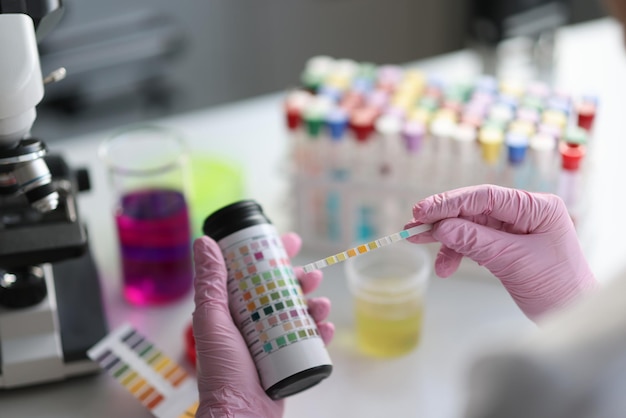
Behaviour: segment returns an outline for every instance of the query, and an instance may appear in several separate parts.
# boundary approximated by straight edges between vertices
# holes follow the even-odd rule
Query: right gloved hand
[[[486,268],[499,278],[516,303],[526,316],[534,320],[546,312],[565,305],[586,291],[597,287],[597,282],[589,267],[581,250],[574,226],[562,200],[555,195],[535,193],[489,185],[483,185],[463,188],[429,197],[417,203],[413,209],[413,219],[405,228],[433,222],[433,230],[408,238],[410,242],[421,243],[438,241],[442,244],[435,262],[435,271],[439,277],[448,277],[457,270],[464,255]]]

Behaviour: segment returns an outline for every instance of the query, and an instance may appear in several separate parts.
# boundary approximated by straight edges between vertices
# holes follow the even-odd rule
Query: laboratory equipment
[[[97,270],[89,249],[87,232],[81,221],[76,201],[77,192],[89,189],[88,172],[71,170],[60,155],[47,155],[47,148],[44,142],[29,135],[36,116],[36,107],[44,95],[44,83],[62,78],[62,69],[44,79],[40,68],[37,41],[47,34],[60,19],[63,9],[60,1],[27,0],[22,2],[0,1],[0,354],[0,387],[11,388],[64,379],[68,377],[98,371],[97,365],[87,357],[86,350],[107,333]]]
[[[149,125],[139,125],[120,130],[103,142],[100,148],[100,155],[107,167],[114,196],[113,209],[118,233],[122,266],[123,290],[126,300],[135,305],[156,305],[178,300],[192,290],[193,270],[191,248],[191,218],[189,206],[190,173],[188,152],[182,137],[175,131],[164,127]]]
[[[245,340],[258,371],[261,383],[268,396],[274,399],[280,399],[297,393],[317,384],[331,374],[332,364],[316,325],[309,313],[299,284],[277,231],[263,212],[259,204],[249,199],[228,205],[208,216],[204,225],[204,232],[217,242],[224,256],[228,274],[227,284],[230,308],[233,319]]]
[[[361,257],[349,259],[344,266],[349,287],[354,298],[354,305],[357,345],[359,350],[368,355],[379,357],[394,357],[407,354],[417,347],[420,338],[424,312],[424,297],[431,272],[432,261],[428,250],[420,246],[403,242],[397,245],[386,247]]]
[[[129,324],[122,324],[100,341],[88,351],[88,356],[120,384],[147,409],[155,418],[188,417],[194,417],[199,404],[196,379],[151,341],[139,332]]]
[[[489,184],[557,194],[565,189],[558,184],[565,180],[558,149],[569,129],[577,127],[587,132],[586,155],[590,155],[594,146],[592,128],[598,105],[598,99],[585,93],[575,94],[555,89],[540,81],[527,82],[478,74],[475,79],[447,79],[409,67],[360,65],[366,68],[349,80],[337,61],[330,57],[313,57],[304,67],[301,90],[291,90],[285,100],[285,113],[291,149],[291,187],[293,199],[294,230],[300,234],[307,248],[331,253],[394,232],[404,213],[409,219],[411,206],[424,197],[456,188],[480,184]],[[336,140],[337,114],[349,122],[341,125],[340,140]],[[315,115],[314,135],[306,121]],[[581,161],[580,177],[586,176],[585,161]],[[325,87],[331,83],[334,93],[330,96]],[[586,182],[580,180],[575,187],[585,187]],[[341,167],[341,176],[337,176],[337,161]],[[306,167],[317,167],[314,172]]]

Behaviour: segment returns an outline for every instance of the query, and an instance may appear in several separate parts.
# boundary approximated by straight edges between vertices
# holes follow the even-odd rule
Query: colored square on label
[[[231,251],[227,253],[226,258],[226,259],[230,261],[234,259],[235,255],[233,251]]]
[[[256,312],[251,315],[251,317],[252,321],[256,321],[255,322],[259,320],[260,318],[260,316],[258,312]]]
[[[270,272],[265,272],[261,275],[263,275],[263,279],[266,280],[271,280],[272,276]]]
[[[334,256],[329,256],[331,257],[327,257],[325,260],[328,265],[331,265],[336,263]]]
[[[280,294],[277,292],[271,294],[271,299],[275,301],[276,299],[277,301],[280,297]]]
[[[365,253],[366,251],[367,253],[367,247],[365,245],[361,245],[357,247],[358,252],[361,254]]]
[[[268,322],[271,327],[272,326],[276,325],[278,323],[278,319],[274,316],[273,316],[268,319]]]
[[[292,294],[298,296],[299,293],[298,292],[297,288],[292,288],[291,291],[292,289]]]
[[[246,255],[243,260],[246,265],[251,264],[253,263],[253,259],[251,255]]]
[[[237,280],[241,280],[244,276],[242,272],[240,271],[236,271],[234,275],[234,278]]]
[[[280,312],[279,317],[281,321],[285,321],[289,319],[289,317],[287,313],[281,313]]]
[[[261,241],[261,245],[264,247],[268,247],[268,244],[269,246],[267,239],[266,241],[265,239]]]
[[[247,267],[247,270],[249,274],[253,274],[257,272],[257,269],[255,265],[252,265]]]
[[[273,282],[269,282],[267,285],[267,289],[269,290],[273,290],[276,289],[276,283]]]
[[[279,302],[275,304],[276,311],[277,310],[283,310],[285,307],[283,303],[284,302]]]
[[[293,310],[291,311],[290,312],[290,316],[293,317],[298,317],[298,313],[297,310]]]
[[[298,319],[299,320],[294,321],[294,323],[295,327],[299,328],[303,326],[302,321]]]
[[[261,283],[261,280],[259,276],[257,275],[256,275],[252,277],[251,280],[254,285],[257,285]]]
[[[277,280],[278,286],[282,287],[286,286],[286,283],[284,279],[280,279],[278,281]]]
[[[247,283],[244,281],[240,281],[239,286],[240,290],[245,291],[247,288]]]
[[[320,334],[319,335],[319,330],[317,329],[315,329],[313,330],[315,335],[319,336]]]
[[[378,248],[378,244],[377,246],[376,242],[373,241],[367,244],[370,250],[372,250]]]
[[[297,337],[295,333],[290,333],[287,335],[287,339],[291,342],[293,342],[297,340]]]
[[[405,239],[409,237],[409,232],[405,230],[404,230],[399,233],[401,238]]]
[[[309,335],[310,336],[314,336],[315,334],[313,330],[312,329],[308,329],[307,331]]]
[[[294,303],[293,300],[289,299],[290,300],[286,300],[285,302],[288,308],[289,307],[294,307]]]
[[[276,267],[277,265],[277,263],[275,259],[270,259],[269,262],[270,267]]]
[[[272,349],[272,345],[271,343],[267,343],[263,345],[263,348],[265,352],[270,352]]]
[[[251,312],[255,310],[256,309],[256,305],[254,301],[253,301],[247,304],[247,310]]]
[[[259,243],[258,242],[255,242],[251,243],[251,248],[254,250],[258,250],[259,247]]]
[[[262,252],[258,252],[254,253],[254,256],[256,261],[260,261],[263,260],[264,257]]]
[[[286,341],[284,336],[283,336],[276,338],[276,343],[280,346],[286,345],[287,342]]]
[[[268,306],[263,309],[265,315],[269,315],[273,313],[274,311],[272,307],[270,306]]]
[[[281,277],[281,273],[280,269],[277,268],[273,270],[273,273],[274,277],[278,278]]]
[[[347,251],[347,253],[349,257],[353,257],[357,255],[355,249],[351,249]]]
[[[336,255],[336,258],[340,261],[344,261],[346,260],[346,256],[345,253],[340,253]]]
[[[289,297],[289,293],[288,289],[283,289],[281,292],[282,296],[285,297]]]
[[[260,332],[264,330],[264,326],[263,326],[262,322],[258,322],[260,323],[257,323],[255,327],[257,331],[258,331]]]
[[[298,332],[298,336],[301,338],[306,338],[307,336],[306,330],[299,330]]]
[[[252,297],[251,293],[249,292],[245,292],[243,295],[243,299],[246,301],[250,300]]]
[[[259,302],[263,305],[265,305],[269,303],[270,301],[268,296],[262,296],[259,300]]]
[[[265,287],[262,285],[260,285],[255,288],[256,295],[260,295],[265,292]]]
[[[268,337],[267,333],[263,333],[259,335],[259,339],[264,343],[268,341]]]
[[[283,328],[285,331],[289,331],[293,329],[293,325],[289,322],[288,322],[284,324],[283,323]]]
[[[239,251],[241,255],[245,255],[248,254],[249,251],[247,246],[243,246],[239,248]]]

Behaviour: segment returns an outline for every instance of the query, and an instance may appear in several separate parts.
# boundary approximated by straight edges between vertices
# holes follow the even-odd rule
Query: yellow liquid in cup
[[[370,292],[365,296],[356,298],[355,302],[356,326],[357,342],[359,350],[368,355],[385,358],[400,356],[411,352],[419,343],[423,319],[423,305],[421,295],[395,302],[391,300],[386,302],[384,297],[391,297],[381,292],[375,293]],[[375,301],[371,297],[376,297]]]

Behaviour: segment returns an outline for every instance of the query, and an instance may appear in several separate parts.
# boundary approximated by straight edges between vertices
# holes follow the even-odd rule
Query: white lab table
[[[333,302],[331,317],[337,328],[336,336],[329,348],[334,364],[333,375],[317,386],[287,400],[286,417],[389,417],[452,418],[461,416],[466,369],[478,347],[509,333],[530,330],[534,327],[518,310],[500,284],[482,269],[468,268],[450,279],[433,279],[428,292],[423,338],[419,348],[409,355],[394,360],[373,360],[358,354],[354,347],[351,302],[340,265],[325,269],[325,280],[317,294],[329,296]],[[626,193],[610,194],[617,184],[615,177],[623,174],[621,157],[626,149],[620,103],[626,96],[626,64],[620,29],[612,20],[601,20],[564,29],[559,33],[555,79],[556,85],[573,92],[592,92],[601,96],[601,106],[594,137],[598,143],[594,150],[590,192],[585,198],[590,203],[589,222],[580,231],[584,249],[599,278],[607,278],[624,266],[624,252],[620,239],[626,232],[622,212],[626,202]],[[280,105],[282,92],[219,107],[155,121],[181,130],[195,151],[230,158],[247,169],[247,196],[258,200],[281,230],[288,227],[288,215],[283,208],[288,186],[283,163],[287,150],[287,142]],[[80,212],[89,229],[92,250],[100,270],[108,320],[111,329],[128,321],[171,356],[184,364],[183,330],[189,324],[193,307],[192,296],[166,307],[140,308],[128,305],[121,297],[116,235],[111,210],[111,198],[104,168],[97,158],[97,146],[110,132],[100,132],[52,144],[51,151],[62,153],[73,166],[86,166],[91,173],[92,190],[79,198]],[[0,417],[149,417],[147,411],[106,373],[67,381],[0,393]],[[419,68],[448,77],[470,76],[480,71],[479,60],[471,51],[462,51],[421,62]],[[304,253],[294,263],[310,262],[322,254]]]

